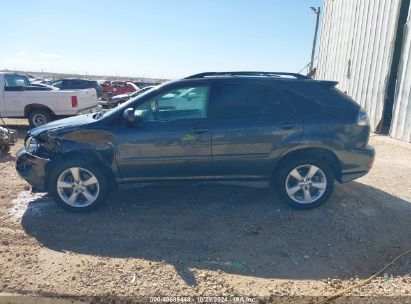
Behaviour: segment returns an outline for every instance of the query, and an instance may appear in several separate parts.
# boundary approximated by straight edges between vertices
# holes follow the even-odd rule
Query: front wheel
[[[70,160],[61,163],[52,169],[49,181],[49,190],[50,194],[56,203],[68,210],[76,212],[87,212],[95,209],[107,201],[109,190],[109,184],[106,176],[98,166],[86,163],[82,161]]]
[[[5,154],[9,153],[11,149],[11,146],[9,145],[1,145],[0,148],[1,151]]]
[[[334,175],[328,164],[324,161],[315,159],[308,159],[304,160],[293,160],[287,163],[280,171],[278,182],[278,191],[280,198],[290,206],[296,209],[312,209],[321,205],[327,201],[333,191],[334,185]]]

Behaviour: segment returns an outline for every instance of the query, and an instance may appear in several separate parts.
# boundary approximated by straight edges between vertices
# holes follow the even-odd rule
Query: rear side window
[[[287,95],[281,89],[269,86],[244,84],[222,84],[217,86],[212,98],[210,109],[210,116],[216,118],[236,118],[255,117],[278,116],[283,116],[292,115],[293,113],[292,109],[289,104]]]

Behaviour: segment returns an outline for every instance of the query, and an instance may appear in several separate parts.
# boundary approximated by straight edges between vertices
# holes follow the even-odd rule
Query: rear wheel
[[[290,206],[296,209],[312,209],[321,205],[327,201],[333,190],[334,186],[334,179],[333,172],[325,161],[312,158],[311,159],[301,160],[292,160],[282,167],[278,180],[278,191],[280,198]]]
[[[107,201],[109,190],[109,186],[108,179],[100,168],[96,165],[91,164],[78,160],[70,160],[61,163],[52,169],[49,181],[49,191],[55,202],[64,208],[71,211],[78,212],[87,212],[95,209]]]
[[[53,116],[52,115],[49,111],[42,109],[35,109],[31,110],[28,116],[29,123],[31,127],[37,127],[41,125],[43,125],[51,121],[52,121]]]

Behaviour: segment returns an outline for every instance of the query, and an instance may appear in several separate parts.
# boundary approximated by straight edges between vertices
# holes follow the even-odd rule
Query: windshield
[[[122,112],[124,111],[124,109],[128,108],[130,104],[134,103],[137,100],[144,97],[145,96],[150,93],[153,92],[158,89],[161,85],[160,86],[156,86],[146,90],[142,93],[141,94],[137,94],[137,96],[133,97],[127,101],[112,109],[103,111],[96,113],[93,117],[94,119],[98,119],[111,115],[115,113]]]

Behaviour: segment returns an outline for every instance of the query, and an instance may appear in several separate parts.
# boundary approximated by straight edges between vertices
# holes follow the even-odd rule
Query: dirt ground
[[[90,214],[72,214],[57,207],[45,194],[30,194],[28,184],[19,178],[14,168],[15,154],[22,144],[27,127],[23,121],[9,120],[18,131],[19,141],[8,156],[0,160],[0,293],[0,303],[7,298],[6,293],[84,299],[93,303],[108,303],[132,301],[149,301],[149,296],[236,296],[260,297],[260,302],[288,302],[312,303],[320,297],[331,295],[375,273],[394,257],[411,248],[411,145],[383,136],[372,136],[371,141],[377,152],[375,164],[370,174],[351,183],[337,186],[328,203],[313,211],[296,211],[287,207],[269,190],[222,185],[180,186],[153,186],[117,193],[106,206]],[[350,293],[337,303],[411,303],[411,254],[389,268],[371,283]]]

